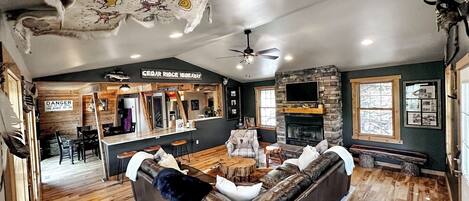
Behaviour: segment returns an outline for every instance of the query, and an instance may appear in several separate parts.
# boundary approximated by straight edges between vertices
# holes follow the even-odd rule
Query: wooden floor
[[[121,184],[115,181],[101,182],[101,162],[94,157],[89,159],[85,165],[81,160],[77,162],[72,166],[67,158],[59,167],[57,157],[54,158],[47,159],[42,162],[43,194],[43,200],[65,200],[69,201],[78,200],[91,200],[120,201],[133,200],[131,186],[129,180]],[[438,177],[434,176],[426,177],[408,177],[394,170],[383,168],[367,169],[356,167],[352,176],[352,187],[353,191],[348,200],[353,201],[425,201],[429,200],[436,201],[449,201],[448,192],[444,177]],[[203,171],[207,171],[214,166],[220,158],[227,157],[225,146],[220,146],[193,154],[189,164]]]

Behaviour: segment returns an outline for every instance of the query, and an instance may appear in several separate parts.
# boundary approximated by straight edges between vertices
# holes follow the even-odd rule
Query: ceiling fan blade
[[[279,52],[280,50],[276,48],[272,48],[263,50],[257,52],[257,54],[262,55],[262,54],[275,53]]]
[[[245,53],[242,51],[233,49],[229,49],[229,50],[234,52],[241,53],[244,55]]]
[[[278,57],[278,56],[264,55],[257,55],[259,56],[266,59],[276,60]]]
[[[214,59],[223,59],[230,58],[241,57],[243,56],[239,55],[237,56],[232,56],[218,57]]]

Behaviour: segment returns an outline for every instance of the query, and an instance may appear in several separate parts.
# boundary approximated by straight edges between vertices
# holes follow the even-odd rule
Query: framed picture
[[[227,119],[230,120],[234,119],[238,119],[241,117],[240,104],[240,94],[239,90],[241,90],[237,87],[226,87],[226,95]]]
[[[191,100],[191,109],[192,111],[199,110],[199,100]]]
[[[405,106],[405,127],[427,128],[436,129],[441,129],[441,89],[440,80],[421,80],[417,81],[408,81],[404,82]]]

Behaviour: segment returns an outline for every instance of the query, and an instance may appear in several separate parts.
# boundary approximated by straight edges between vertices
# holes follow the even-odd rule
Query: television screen
[[[301,83],[287,84],[286,87],[286,91],[287,101],[296,102],[309,102],[318,101],[318,83],[316,82],[304,82],[306,83]]]

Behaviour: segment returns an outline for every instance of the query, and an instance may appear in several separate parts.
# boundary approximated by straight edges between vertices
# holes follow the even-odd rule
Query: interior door
[[[461,152],[458,164],[460,168],[459,183],[459,192],[460,196],[459,200],[464,201],[469,201],[469,53],[461,61],[457,63],[458,75],[458,82],[459,114],[459,126],[460,140],[459,144]]]
[[[18,201],[28,201],[29,199],[28,171],[27,160],[11,155],[10,154],[9,159],[10,177],[12,186],[14,194],[10,199]],[[22,93],[21,80],[14,73],[7,69],[6,84],[6,91],[8,92],[8,96],[11,103],[14,111],[17,115],[20,120],[23,120],[22,103]],[[20,130],[24,131],[24,126],[21,124],[19,128]],[[26,141],[28,139],[22,139]]]

